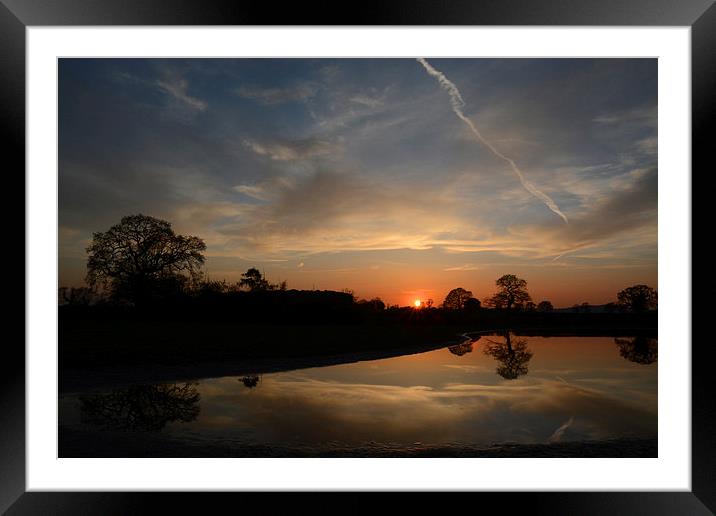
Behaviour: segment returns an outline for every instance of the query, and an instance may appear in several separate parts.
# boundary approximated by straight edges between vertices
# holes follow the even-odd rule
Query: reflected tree
[[[647,365],[656,362],[658,351],[658,343],[657,339],[644,337],[635,337],[633,338],[614,338],[615,343],[619,349],[620,355],[627,360],[640,364]]]
[[[249,388],[253,388],[257,387],[261,380],[261,375],[248,375],[239,378],[238,381],[242,383],[245,387]]]
[[[528,364],[534,354],[527,347],[527,343],[526,339],[518,339],[512,340],[510,333],[506,331],[503,335],[505,342],[498,342],[488,339],[488,343],[484,348],[484,353],[491,356],[500,363],[496,370],[497,374],[506,379],[511,380],[516,379],[528,373]]]
[[[459,344],[448,347],[448,350],[453,354],[458,356],[462,356],[473,351],[473,344],[479,340],[482,336],[478,336],[470,340],[466,340]]]
[[[190,422],[196,419],[200,411],[199,404],[200,396],[195,383],[186,383],[182,384],[167,384],[134,386],[124,389],[114,390],[108,393],[80,396],[82,422],[103,427],[104,429],[154,431],[161,430],[168,423],[177,421],[182,422]]]

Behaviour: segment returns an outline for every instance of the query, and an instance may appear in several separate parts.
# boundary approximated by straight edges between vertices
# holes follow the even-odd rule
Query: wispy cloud
[[[482,267],[478,265],[474,264],[462,264],[464,265],[449,267],[442,270],[447,271],[471,271],[480,270]]]
[[[318,84],[313,82],[303,82],[287,87],[269,87],[265,88],[254,86],[241,86],[235,90],[236,95],[243,98],[254,100],[264,105],[278,105],[289,102],[305,101],[315,96],[319,89]]]
[[[340,152],[341,146],[337,144],[324,140],[315,138],[307,138],[299,140],[291,140],[267,142],[262,143],[254,140],[244,140],[244,145],[255,153],[277,161],[287,161],[304,160],[334,155]]]
[[[371,108],[375,108],[383,105],[383,99],[368,96],[366,95],[358,94],[349,98],[349,101],[355,103],[363,105]]]
[[[442,88],[447,91],[450,97],[452,108],[456,115],[468,126],[479,142],[487,146],[494,155],[508,163],[513,171],[518,177],[520,182],[527,191],[534,196],[544,202],[547,207],[559,216],[567,223],[568,219],[553,200],[553,199],[539,189],[531,182],[526,179],[523,173],[517,165],[514,160],[497,150],[479,131],[473,121],[464,114],[463,109],[465,103],[459,90],[444,74],[433,67],[423,58],[419,58],[418,60],[426,70],[428,74],[437,79]]]
[[[161,91],[169,95],[186,106],[192,109],[203,111],[207,108],[207,103],[200,99],[192,96],[187,93],[188,83],[185,79],[179,79],[174,81],[164,80],[157,80],[156,85],[159,89]]]

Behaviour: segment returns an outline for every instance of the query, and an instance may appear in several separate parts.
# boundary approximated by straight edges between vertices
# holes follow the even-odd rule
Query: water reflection
[[[171,422],[190,422],[196,420],[200,410],[199,405],[200,395],[197,389],[197,383],[144,385],[114,390],[108,393],[79,396],[82,422],[88,424],[115,430],[134,430],[153,431],[160,430]]]
[[[464,340],[462,343],[448,347],[448,350],[455,355],[462,356],[473,351],[473,344],[480,340],[481,336],[477,336],[469,339]]]
[[[489,343],[485,346],[484,353],[491,356],[500,363],[496,370],[497,374],[506,379],[513,380],[528,373],[528,364],[534,354],[527,347],[527,340],[522,338],[517,338],[513,340],[509,332],[502,334],[506,342],[497,342],[491,339],[487,339]]]
[[[636,337],[632,338],[615,338],[613,342],[618,346],[620,355],[629,361],[646,365],[654,363],[657,359],[658,345],[657,339],[644,337]]]
[[[261,375],[248,375],[239,378],[238,381],[242,383],[245,387],[250,388],[256,388],[261,380]]]
[[[162,434],[177,439],[217,441],[282,446],[313,446],[317,450],[337,445],[359,445],[368,442],[411,445],[416,442],[488,444],[494,442],[541,442],[657,435],[657,367],[647,364],[656,359],[656,339],[600,337],[521,337],[505,333],[481,338],[485,353],[477,353],[476,340],[427,353],[302,370],[207,379],[198,384],[144,386],[61,400],[61,425],[90,424],[132,430],[162,430]]]

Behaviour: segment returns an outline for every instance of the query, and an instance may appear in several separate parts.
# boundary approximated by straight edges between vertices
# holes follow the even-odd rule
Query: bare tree
[[[168,287],[182,285],[189,277],[197,274],[205,260],[202,253],[207,247],[199,237],[178,235],[174,233],[169,222],[141,214],[123,217],[120,223],[111,227],[107,232],[94,232],[92,242],[88,248],[87,281],[92,288],[99,285],[109,289],[115,297],[126,298],[137,304],[142,304],[158,290]]]

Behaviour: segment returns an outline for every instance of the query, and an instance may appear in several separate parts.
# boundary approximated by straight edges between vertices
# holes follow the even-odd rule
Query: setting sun
[[[422,301],[420,299],[416,299],[414,302],[414,306],[417,308],[420,308],[422,304]]]

